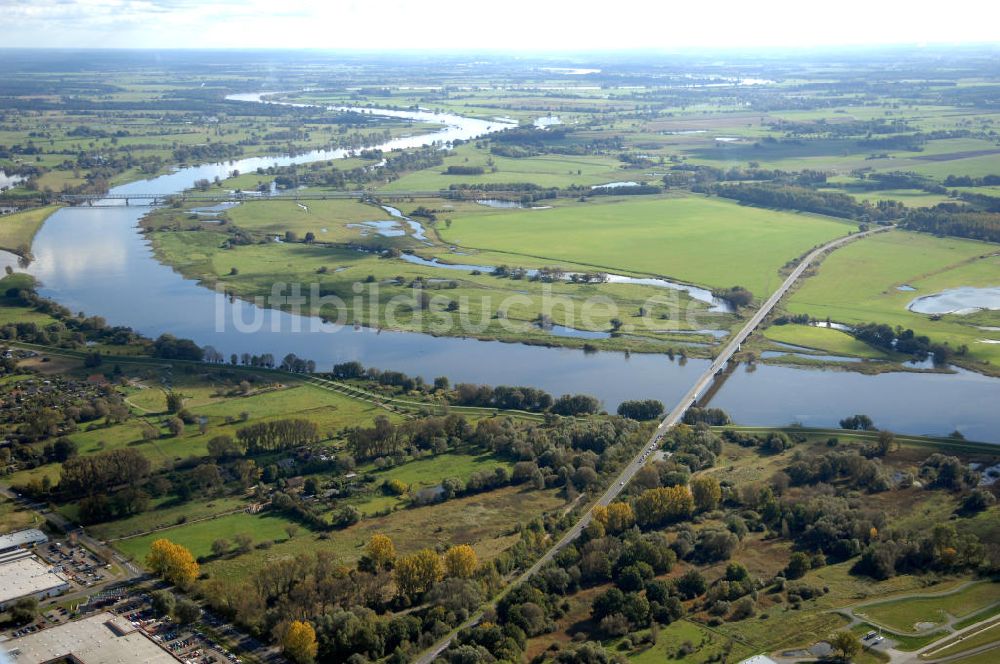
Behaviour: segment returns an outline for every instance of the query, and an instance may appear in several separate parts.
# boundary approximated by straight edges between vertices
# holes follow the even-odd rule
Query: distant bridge
[[[532,192],[506,191],[468,190],[409,191],[396,191],[390,192],[368,191],[293,192],[274,194],[262,194],[255,192],[188,192],[168,195],[143,193],[125,194],[55,194],[45,197],[46,202],[57,201],[71,205],[100,207],[111,206],[134,206],[147,207],[168,204],[175,202],[214,203],[256,201],[299,201],[374,198],[382,199],[439,198],[459,200],[491,199],[495,198],[519,201],[521,197]],[[12,198],[10,203],[25,202],[24,197]],[[0,204],[8,199],[0,195]]]

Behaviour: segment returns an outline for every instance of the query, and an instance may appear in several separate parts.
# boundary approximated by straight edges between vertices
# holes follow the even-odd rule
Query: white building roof
[[[0,535],[0,551],[14,547],[46,542],[48,541],[48,536],[40,530],[36,529],[26,529],[2,535]]]
[[[737,664],[777,664],[776,662],[767,656],[762,654],[759,654],[743,660]]]
[[[23,556],[0,564],[0,605],[22,597],[55,590],[68,585],[68,580],[62,575],[53,571],[51,567],[43,563],[37,558],[33,556]]]
[[[71,655],[84,664],[177,664],[178,660],[157,645],[143,633],[137,630],[127,621],[108,612],[104,612],[90,617],[49,628],[15,639],[0,644],[0,649],[5,650],[11,661],[17,664],[39,664]]]

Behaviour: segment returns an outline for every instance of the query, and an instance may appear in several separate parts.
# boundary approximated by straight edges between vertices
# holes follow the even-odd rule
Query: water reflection
[[[622,400],[656,398],[673,405],[707,367],[709,361],[678,356],[675,362],[660,354],[585,353],[577,350],[363,329],[342,328],[225,297],[184,278],[156,260],[146,240],[136,229],[143,208],[123,207],[63,208],[50,217],[37,235],[32,249],[37,259],[28,270],[42,281],[40,292],[72,310],[105,317],[110,324],[128,325],[153,338],[166,331],[228,353],[272,353],[278,357],[290,352],[316,361],[321,370],[347,359],[428,378],[446,374],[455,382],[533,385],[557,395],[574,392],[594,394],[612,411]],[[796,419],[809,424],[834,425],[839,418],[857,412],[868,412],[879,425],[910,433],[947,433],[957,428],[970,438],[1000,441],[1000,381],[967,372],[948,374],[896,373],[875,376],[764,366],[752,373],[736,372],[713,401],[744,424],[782,424]],[[262,167],[337,158],[346,154],[344,150],[319,150],[300,155],[256,158],[179,169],[161,177],[135,182],[114,189],[115,194],[167,194],[181,191],[200,178],[226,177],[234,168],[244,173]],[[421,145],[448,136],[469,138],[503,127],[499,123],[430,114],[447,127],[441,132],[391,141],[381,148]],[[254,321],[254,332],[241,331]]]

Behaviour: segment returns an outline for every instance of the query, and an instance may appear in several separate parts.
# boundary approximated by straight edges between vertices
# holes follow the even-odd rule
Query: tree
[[[753,599],[749,596],[744,596],[735,603],[730,617],[731,620],[742,620],[754,616],[756,612],[756,608]]]
[[[251,550],[253,543],[253,537],[246,533],[239,533],[233,537],[236,543],[237,551],[241,554],[245,554]]]
[[[392,566],[396,558],[396,552],[393,541],[386,535],[377,533],[371,537],[366,547],[366,555],[376,569],[384,569]]]
[[[409,488],[406,483],[396,478],[395,478],[384,481],[383,485],[383,489],[387,494],[397,496],[405,494]]]
[[[202,492],[209,492],[213,491],[222,485],[223,481],[220,469],[215,463],[203,463],[198,466],[192,471],[191,476],[194,482]]]
[[[146,558],[146,565],[165,580],[182,588],[187,588],[195,581],[201,569],[189,550],[183,546],[162,538],[153,542],[149,553]]]
[[[220,557],[230,550],[231,544],[226,538],[220,538],[213,541],[211,548],[213,553],[216,557]]]
[[[397,560],[395,571],[395,578],[400,594],[412,600],[419,597],[444,576],[444,567],[438,554],[431,549],[425,548],[411,555],[402,557]]]
[[[885,430],[881,430],[878,435],[876,447],[877,453],[880,456],[884,456],[893,450],[898,448],[898,444],[896,440],[895,436],[892,432]]]
[[[829,641],[832,648],[840,653],[840,657],[843,661],[848,662],[861,651],[862,645],[856,634],[849,631],[841,631],[832,635]]]
[[[687,599],[691,599],[704,593],[707,588],[706,580],[696,569],[692,569],[677,579],[676,589],[681,596]]]
[[[699,511],[710,511],[717,508],[721,499],[721,488],[719,483],[713,476],[701,476],[693,479],[690,484],[692,494],[695,505]]]
[[[970,493],[962,502],[960,511],[965,514],[973,514],[987,509],[996,503],[996,498],[992,493],[984,489],[978,488]]]
[[[444,565],[448,576],[453,577],[466,579],[472,577],[478,567],[478,559],[476,554],[472,547],[466,544],[450,547],[444,555]]]
[[[11,620],[18,624],[23,624],[33,621],[38,612],[38,600],[33,597],[25,597],[17,600],[9,610]]]
[[[151,606],[156,614],[162,616],[168,616],[173,613],[175,607],[177,602],[174,594],[168,590],[156,590],[151,595]]]
[[[180,411],[183,407],[184,397],[179,393],[172,391],[167,393],[166,398],[166,402],[167,412],[172,414]]]
[[[660,525],[667,522],[688,518],[694,510],[694,501],[688,487],[680,486],[655,488],[643,492],[635,502],[635,514],[637,523],[643,527]]]
[[[664,406],[662,402],[657,400],[637,400],[633,401],[623,401],[619,406],[617,410],[618,415],[628,418],[638,420],[651,420],[659,418],[662,414],[664,410]]]
[[[172,417],[167,420],[166,425],[172,436],[180,436],[184,431],[184,422],[178,417]]]
[[[865,430],[869,431],[876,430],[872,420],[869,416],[862,414],[857,414],[840,420],[840,428],[850,430]]]
[[[809,556],[802,552],[796,552],[792,554],[789,562],[785,569],[785,577],[788,579],[797,579],[802,577],[811,567],[811,560]]]
[[[569,416],[581,415],[597,413],[600,408],[600,402],[595,398],[590,395],[564,395],[555,400],[551,408],[552,412],[558,415]]]
[[[53,446],[53,457],[55,461],[64,462],[71,458],[76,457],[78,453],[78,445],[73,441],[64,437],[60,437],[55,442]]]
[[[175,619],[181,624],[186,625],[196,622],[201,616],[201,609],[199,605],[191,599],[183,598],[177,604],[174,610]]]
[[[241,446],[235,442],[231,436],[227,435],[219,435],[210,439],[207,444],[207,450],[209,455],[220,459],[232,458],[242,456],[243,450]]]
[[[136,485],[149,474],[151,467],[149,460],[139,451],[131,448],[122,448],[85,456],[78,456],[67,460],[62,466],[59,489],[70,496],[93,495],[121,485]]]
[[[280,640],[283,651],[288,657],[299,664],[308,664],[314,661],[318,651],[318,645],[314,628],[309,622],[295,620],[290,623],[284,631]]]
[[[608,506],[607,511],[606,529],[608,533],[616,534],[624,531],[633,526],[635,522],[635,518],[632,507],[628,502],[613,502]]]

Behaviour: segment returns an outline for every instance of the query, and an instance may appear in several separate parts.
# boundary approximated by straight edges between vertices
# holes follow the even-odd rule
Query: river
[[[557,395],[578,392],[596,395],[610,411],[625,399],[658,398],[670,408],[708,365],[708,360],[671,361],[663,355],[598,352],[434,336],[421,334],[323,326],[310,332],[316,321],[226,298],[159,263],[137,226],[145,207],[67,207],[50,216],[36,236],[32,249],[35,260],[27,270],[41,281],[40,293],[76,311],[102,316],[111,324],[127,325],[152,338],[166,332],[214,347],[224,353],[271,353],[280,358],[289,352],[315,361],[322,370],[347,359],[430,378],[447,375],[453,382],[532,385]],[[713,400],[739,423],[784,425],[796,420],[808,425],[831,426],[847,414],[868,413],[879,426],[907,433],[945,434],[959,428],[969,439],[1000,442],[1000,380],[969,373],[935,374],[898,373],[867,376],[852,373],[760,365],[751,373],[739,368]],[[178,169],[168,174],[115,187],[111,194],[174,194],[192,186],[196,179],[225,177],[234,170],[246,173],[261,167],[343,158],[347,150],[317,150],[293,156],[258,157]],[[393,110],[384,114],[443,125],[441,131],[394,139],[376,147],[386,150],[471,138],[508,127],[503,123],[442,114]],[[254,333],[240,332],[231,321],[262,322]],[[236,97],[247,102],[262,101],[257,94]],[[1,262],[13,262],[9,254]]]

